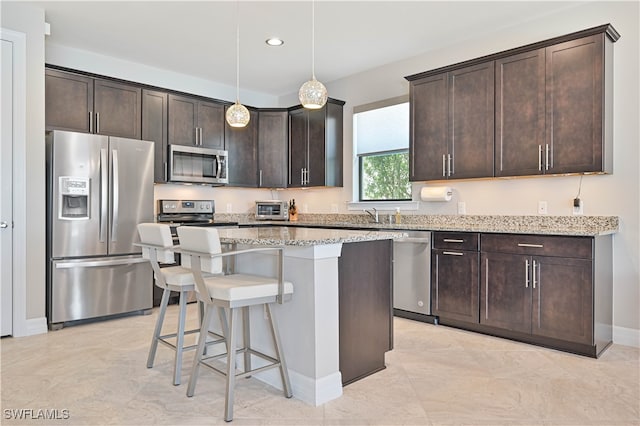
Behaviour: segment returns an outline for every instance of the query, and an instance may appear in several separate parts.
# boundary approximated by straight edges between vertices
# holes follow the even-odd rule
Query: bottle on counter
[[[295,203],[295,199],[292,199],[289,204],[289,208],[288,210],[289,216],[289,220],[292,221],[296,221],[298,220],[298,216],[297,207]]]
[[[395,215],[395,224],[400,224],[401,222],[401,217],[400,208],[396,208]]]

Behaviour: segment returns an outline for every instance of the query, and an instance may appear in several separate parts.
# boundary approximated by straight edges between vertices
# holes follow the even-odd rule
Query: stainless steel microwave
[[[288,205],[287,201],[273,200],[265,200],[261,201],[255,201],[256,209],[256,219],[261,220],[288,220],[289,217],[288,212]]]
[[[172,145],[169,146],[168,166],[169,182],[180,182],[206,184],[224,184],[228,183],[228,152],[225,150],[220,150],[208,148],[178,145]]]

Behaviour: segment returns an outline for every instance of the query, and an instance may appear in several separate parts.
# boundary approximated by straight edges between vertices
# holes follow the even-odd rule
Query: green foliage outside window
[[[364,155],[360,157],[360,177],[361,181],[360,190],[360,201],[385,200],[411,200],[411,185],[409,181],[409,157],[407,151],[390,153]]]

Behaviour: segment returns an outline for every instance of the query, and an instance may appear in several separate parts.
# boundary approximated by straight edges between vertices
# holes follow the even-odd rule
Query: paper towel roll
[[[423,201],[440,202],[450,201],[452,197],[452,189],[449,187],[423,187],[421,190],[421,198]]]

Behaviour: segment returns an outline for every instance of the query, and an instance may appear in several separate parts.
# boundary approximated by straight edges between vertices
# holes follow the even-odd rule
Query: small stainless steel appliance
[[[46,133],[47,169],[47,318],[50,329],[58,329],[67,323],[150,309],[152,305],[151,291],[152,273],[148,262],[141,257],[140,248],[133,245],[137,240],[137,223],[153,221],[153,142],[55,130]]]
[[[394,314],[398,316],[430,322],[431,308],[430,280],[431,246],[431,231],[406,231],[407,237],[394,241],[394,261],[393,276]]]
[[[279,200],[260,200],[255,202],[255,216],[257,220],[289,220],[288,207],[288,202]]]
[[[179,182],[209,184],[217,184],[219,185],[228,183],[228,152],[224,150],[212,149],[208,148],[178,145],[169,145],[169,155],[168,159],[169,177],[169,182]]]

